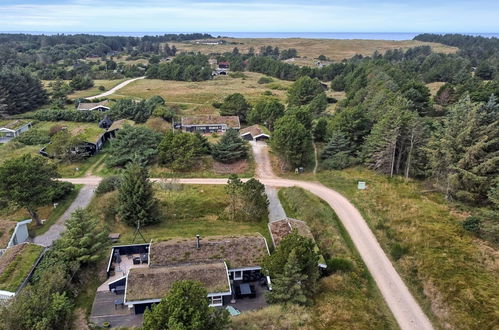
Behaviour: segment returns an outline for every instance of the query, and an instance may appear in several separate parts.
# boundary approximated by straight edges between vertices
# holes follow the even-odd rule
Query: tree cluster
[[[158,147],[159,155],[159,162],[176,171],[182,171],[189,170],[195,167],[200,156],[210,153],[210,146],[205,137],[198,133],[194,134],[180,132],[168,131],[163,137]]]
[[[163,106],[165,103],[164,99],[159,96],[155,96],[145,100],[138,102],[132,99],[123,99],[119,100],[112,106],[110,111],[108,115],[110,119],[115,120],[124,119],[128,119],[138,123],[144,123],[153,113],[158,106]]]
[[[192,55],[183,54],[177,56],[170,62],[155,64],[150,65],[146,73],[147,78],[154,79],[188,81],[201,81],[211,79],[212,70],[208,62],[208,57],[200,54]]]
[[[35,109],[40,106],[46,104],[48,100],[48,96],[42,85],[40,80],[24,69],[10,69],[5,66],[0,69],[0,114],[13,115],[29,111]]]
[[[157,147],[161,139],[161,135],[144,126],[136,126],[126,125],[116,133],[116,137],[110,141],[110,146],[109,155],[106,159],[106,163],[109,167],[124,166],[135,159],[142,163],[147,164],[154,161],[158,153]]]
[[[233,174],[229,176],[228,183],[225,188],[229,198],[229,204],[226,210],[224,211],[223,216],[233,221],[260,221],[267,213],[268,199],[266,194],[264,185],[257,180],[253,178],[244,183],[239,179],[237,175]]]

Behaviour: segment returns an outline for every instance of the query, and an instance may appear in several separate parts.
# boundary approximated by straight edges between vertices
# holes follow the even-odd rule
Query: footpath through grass
[[[288,216],[305,221],[309,226],[320,249],[325,258],[332,260],[328,267],[335,272],[331,275],[321,279],[315,304],[310,311],[311,316],[310,325],[315,329],[394,329],[398,328],[396,323],[371,277],[357,252],[353,243],[335,213],[328,204],[319,198],[300,188],[294,187],[279,190],[279,197]]]
[[[382,246],[405,281],[411,288],[427,313],[431,311],[436,328],[489,329],[496,327],[499,316],[499,293],[496,251],[474,238],[462,229],[460,225],[463,217],[456,213],[440,194],[426,193],[420,183],[411,181],[406,182],[401,178],[389,178],[361,168],[355,168],[342,171],[330,171],[318,173],[317,177],[322,183],[344,194],[361,212]],[[357,191],[357,181],[367,181],[368,189],[364,191]]]

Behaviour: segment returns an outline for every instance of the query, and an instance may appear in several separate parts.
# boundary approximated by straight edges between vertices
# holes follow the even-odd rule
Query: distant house
[[[212,75],[228,75],[230,63],[226,61],[222,61],[218,63],[216,68],[213,72]]]
[[[101,102],[95,103],[79,103],[77,109],[77,110],[86,111],[99,111],[104,112],[110,110],[110,107],[107,106],[108,102],[108,100],[106,100]]]
[[[108,121],[104,122],[104,120],[99,123],[99,127],[103,129],[98,134],[93,137],[95,140],[86,141],[84,142],[73,150],[71,151],[77,154],[85,154],[89,156],[93,156],[102,149],[105,143],[116,136],[116,132],[121,128],[127,123],[133,123],[132,121],[123,119],[113,122],[107,129],[100,124],[108,126],[109,122]],[[38,152],[43,156],[48,157],[52,157],[47,151],[47,145]]]
[[[197,116],[181,117],[181,127],[183,131],[190,132],[210,133],[217,132],[224,132],[229,129],[233,129],[240,130],[240,121],[238,116],[227,116],[209,115],[204,116]]]
[[[305,237],[310,238],[315,241],[310,229],[307,224],[303,221],[287,217],[283,219],[277,221],[269,222],[268,226],[274,246],[277,248],[282,240],[282,239],[293,232],[293,230],[297,230],[298,234]],[[319,267],[323,268],[327,267],[324,259],[321,254],[319,261]],[[320,252],[317,246],[315,251]]]
[[[23,244],[14,245],[8,248],[0,257],[0,302],[9,300],[22,290],[29,280],[38,264],[43,256],[45,249],[43,246],[29,243],[21,243]]]
[[[6,143],[16,137],[17,137],[28,130],[32,127],[32,122],[24,120],[10,120],[6,121],[0,121],[0,143]]]
[[[259,234],[242,236],[219,236],[188,239],[173,239],[166,241],[147,244],[117,246],[113,247],[107,269],[108,279],[101,287],[118,294],[124,293],[123,302],[137,314],[143,313],[147,307],[159,302],[168,292],[174,282],[183,279],[196,280],[202,283],[208,292],[208,298],[210,306],[222,306],[229,303],[235,292],[235,285],[244,281],[248,282],[262,277],[261,266],[264,257],[270,254],[265,238]]]
[[[240,137],[246,140],[251,141],[257,141],[266,140],[270,138],[270,136],[264,132],[264,130],[258,125],[253,125],[251,126],[250,126],[240,130]]]

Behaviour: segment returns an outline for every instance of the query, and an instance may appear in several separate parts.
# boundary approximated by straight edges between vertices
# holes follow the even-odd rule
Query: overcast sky
[[[462,1],[458,0],[411,0],[407,1],[383,0],[379,1],[369,0],[312,0],[308,1],[258,0],[248,1],[202,0],[171,1],[165,0],[0,0],[0,31],[94,32],[348,32],[499,32],[499,0]]]

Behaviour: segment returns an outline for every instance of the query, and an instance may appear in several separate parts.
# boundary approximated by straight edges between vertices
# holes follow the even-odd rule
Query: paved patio
[[[90,317],[90,322],[100,326],[105,322],[110,322],[111,327],[138,327],[142,326],[143,318],[142,314],[138,315],[134,314],[134,311],[126,306],[115,306],[115,300],[124,298],[124,294],[117,294],[109,292],[98,291],[94,300]]]
[[[131,268],[143,268],[148,267],[147,263],[139,264],[133,264],[133,258],[140,257],[140,254],[134,254],[130,256],[122,255],[121,257],[121,261],[119,264],[115,263],[112,264],[115,268],[114,274],[107,279],[103,284],[98,287],[97,291],[109,291],[109,283],[114,281],[125,276]]]
[[[265,295],[268,291],[266,288],[260,286],[259,282],[251,282],[248,284],[253,284],[255,288],[256,294],[255,298],[246,297],[244,298],[236,299],[236,304],[229,303],[228,305],[232,306],[241,312],[249,311],[253,310],[257,310],[268,306],[268,303],[266,302]]]

